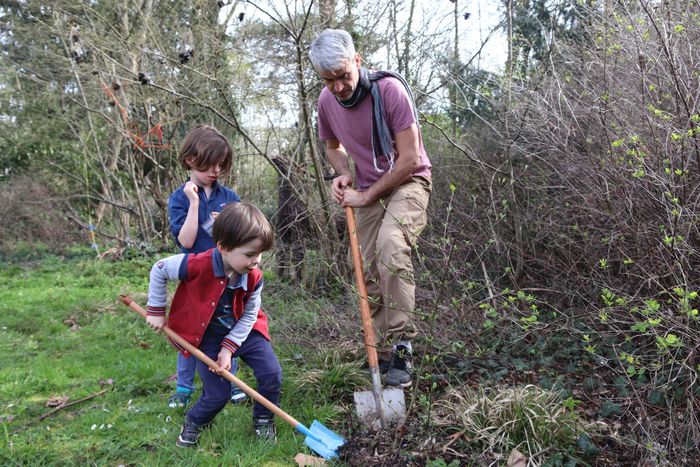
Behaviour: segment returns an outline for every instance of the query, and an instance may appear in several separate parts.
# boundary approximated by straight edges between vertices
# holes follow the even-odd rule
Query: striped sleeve
[[[263,286],[263,281],[261,277],[254,289],[251,293],[245,305],[244,311],[229,334],[223,340],[221,345],[228,348],[234,353],[239,346],[247,339],[258,317],[258,312],[261,305],[261,293]]]
[[[167,285],[168,281],[181,280],[182,277],[186,277],[186,264],[188,255],[184,254],[178,254],[158,261],[153,266],[150,273],[149,290],[148,294],[147,311],[148,315],[161,316],[165,316],[167,303]]]

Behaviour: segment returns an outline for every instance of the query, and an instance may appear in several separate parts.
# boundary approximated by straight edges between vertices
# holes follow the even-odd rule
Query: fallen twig
[[[68,402],[59,406],[35,419],[30,421],[23,425],[19,427],[16,431],[22,430],[33,424],[51,416],[57,412],[63,409],[83,402],[92,399],[101,395],[108,391],[111,388],[106,388],[96,393],[74,401]]]
[[[446,444],[443,447],[443,452],[445,452],[454,443],[465,435],[467,429],[466,428],[450,436],[450,441]]]

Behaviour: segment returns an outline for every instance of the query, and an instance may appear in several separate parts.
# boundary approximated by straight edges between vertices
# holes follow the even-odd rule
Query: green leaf
[[[602,404],[600,411],[600,416],[604,418],[608,417],[614,414],[622,414],[622,407],[618,404],[607,401]]]

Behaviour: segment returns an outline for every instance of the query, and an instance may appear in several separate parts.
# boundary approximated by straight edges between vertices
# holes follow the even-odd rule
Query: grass
[[[273,444],[257,441],[252,428],[250,403],[239,406],[228,405],[202,437],[197,449],[184,449],[174,446],[185,412],[167,408],[167,399],[175,385],[169,378],[175,371],[176,354],[163,337],[152,332],[139,316],[118,302],[117,295],[125,292],[144,306],[152,259],[133,259],[127,262],[108,262],[85,258],[48,257],[31,265],[3,264],[0,279],[4,286],[0,290],[0,465],[202,465],[273,466],[294,465],[293,457],[300,452],[311,454],[299,434],[281,420],[277,420],[278,442]],[[301,390],[296,383],[307,370],[304,346],[287,343],[276,347],[285,372],[281,407],[307,426],[314,418],[331,427],[338,416],[335,406],[316,390]],[[298,323],[313,318],[305,307],[294,314],[293,302],[284,309]],[[40,418],[55,409],[47,405],[56,398],[68,398],[68,403],[85,400],[58,410],[52,415]],[[240,374],[247,382],[254,382],[251,371],[245,367]],[[273,338],[276,317],[271,316]]]
[[[312,454],[299,435],[284,421],[277,420],[278,441],[274,444],[258,441],[253,433],[250,403],[240,406],[228,405],[204,433],[196,450],[175,447],[185,410],[167,409],[167,399],[174,389],[176,353],[163,337],[150,331],[141,317],[120,303],[117,296],[124,293],[145,306],[149,270],[155,258],[134,257],[127,261],[100,261],[78,254],[67,257],[33,257],[29,263],[0,263],[0,401],[0,465],[94,465],[165,466],[180,465],[293,466],[296,453]],[[281,407],[307,427],[315,418],[349,440],[340,453],[349,465],[451,465],[470,459],[476,465],[493,462],[516,448],[537,464],[562,465],[573,460],[585,463],[597,455],[589,435],[597,436],[594,428],[579,418],[578,401],[556,384],[536,383],[545,388],[516,385],[541,365],[553,381],[564,377],[546,361],[570,346],[548,340],[556,349],[545,350],[530,342],[526,352],[514,359],[499,351],[486,332],[468,353],[460,347],[435,346],[427,356],[444,358],[453,351],[456,361],[445,359],[441,366],[419,362],[422,373],[416,376],[417,398],[406,392],[412,415],[404,428],[380,435],[364,430],[353,417],[352,392],[369,389],[369,380],[360,363],[365,359],[354,296],[335,296],[331,299],[282,283],[267,271],[263,305],[270,319],[273,342],[284,372]],[[243,365],[238,375],[248,383],[255,383],[250,370]],[[441,334],[457,329],[454,320],[446,319]],[[70,404],[57,410],[55,404],[63,400]],[[578,361],[567,353],[561,360]],[[462,334],[452,343],[467,339]]]
[[[554,457],[575,457],[576,449],[586,448],[591,433],[596,431],[595,425],[581,420],[578,414],[573,410],[576,403],[573,399],[561,400],[561,393],[543,389],[533,385],[526,385],[520,387],[483,389],[466,389],[449,393],[446,398],[439,403],[441,410],[459,430],[484,452],[497,452],[505,455],[515,449],[520,451],[536,465]]]

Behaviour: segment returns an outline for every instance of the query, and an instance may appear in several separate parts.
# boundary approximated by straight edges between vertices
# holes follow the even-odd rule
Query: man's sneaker
[[[274,441],[276,438],[276,432],[274,422],[274,417],[263,416],[262,417],[258,417],[253,420],[256,436],[260,439],[266,440],[270,440]]]
[[[385,360],[379,359],[378,365],[380,373],[381,374],[385,374],[391,367],[391,361],[389,360]]]
[[[383,383],[387,386],[396,386],[407,387],[412,384],[412,353],[405,345],[398,345],[392,354],[392,358],[390,363],[390,367],[383,377]]]
[[[176,442],[176,445],[182,447],[191,447],[197,444],[197,442],[203,428],[189,422],[185,419],[181,432]]]
[[[241,389],[234,385],[233,387],[232,385],[232,391],[230,397],[230,402],[233,404],[239,404],[245,402],[247,398],[247,396]]]
[[[179,390],[172,394],[168,400],[168,408],[183,408],[187,406],[190,402],[192,393]]]

